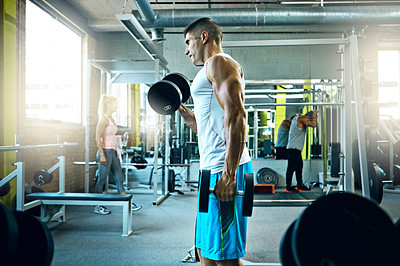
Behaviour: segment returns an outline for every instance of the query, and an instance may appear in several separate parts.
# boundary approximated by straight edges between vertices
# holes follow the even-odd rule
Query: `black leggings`
[[[296,174],[297,186],[301,186],[303,184],[302,177],[303,162],[302,158],[301,151],[297,149],[287,149],[288,157],[288,164],[286,174],[286,185],[291,187],[292,183],[293,173],[296,172]]]
[[[276,155],[276,159],[288,159],[288,156],[286,147],[275,147]]]

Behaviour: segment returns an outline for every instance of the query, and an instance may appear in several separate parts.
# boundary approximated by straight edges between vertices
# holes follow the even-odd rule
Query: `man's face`
[[[203,59],[202,47],[203,47],[201,38],[191,35],[191,33],[187,33],[185,37],[185,41],[186,45],[185,54],[188,55],[194,65],[198,66],[204,64]]]

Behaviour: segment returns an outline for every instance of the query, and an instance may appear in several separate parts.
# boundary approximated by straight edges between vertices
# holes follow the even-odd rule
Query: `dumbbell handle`
[[[236,196],[241,196],[242,198],[245,194],[245,192],[240,190],[237,190],[236,192]],[[215,189],[214,188],[210,188],[209,191],[210,194],[215,194],[214,191]]]

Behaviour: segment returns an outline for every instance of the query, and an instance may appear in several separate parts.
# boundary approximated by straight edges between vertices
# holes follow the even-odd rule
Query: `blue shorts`
[[[218,261],[232,259],[237,259],[244,257],[245,253],[247,229],[247,217],[242,216],[242,207],[243,197],[235,197],[235,200],[230,202],[221,202],[216,199],[215,195],[210,194],[208,212],[204,213],[197,211],[196,230],[196,248],[201,249],[201,255],[209,259]],[[239,166],[236,176],[237,190],[244,190],[244,173],[253,173],[251,161]],[[222,173],[210,174],[210,188],[214,188]]]

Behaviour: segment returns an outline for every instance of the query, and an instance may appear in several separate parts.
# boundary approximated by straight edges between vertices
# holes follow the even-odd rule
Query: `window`
[[[27,118],[34,118],[46,120],[60,120],[58,121],[81,123],[81,82],[82,38],[65,25],[55,19],[38,7],[29,1],[27,1],[26,6],[26,93],[25,97]]]
[[[118,126],[128,127],[128,120],[130,119],[128,109],[128,89],[130,85],[128,84],[113,83],[111,86],[110,90],[110,94],[118,99],[118,111],[115,113],[113,118]]]
[[[378,69],[379,89],[378,100],[381,105],[380,110],[380,115],[391,115],[395,119],[400,119],[400,80],[399,76],[400,72],[400,51],[392,51],[386,50],[384,51],[378,51]]]

